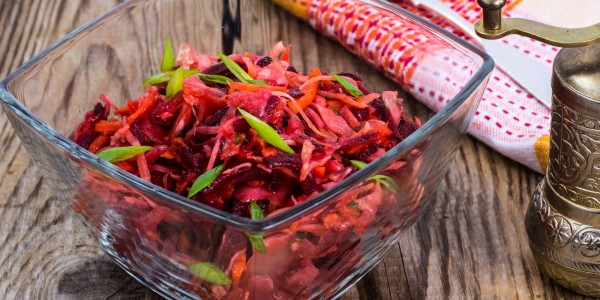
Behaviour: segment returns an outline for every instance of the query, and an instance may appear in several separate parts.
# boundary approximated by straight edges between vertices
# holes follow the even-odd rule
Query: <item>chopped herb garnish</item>
[[[350,160],[351,164],[357,168],[357,169],[361,169],[365,167],[367,164],[361,161],[357,160]]]
[[[259,234],[247,233],[246,234],[253,248],[262,253],[266,253],[267,251],[266,247],[264,243],[264,238],[263,240],[264,235],[263,233]],[[264,218],[264,213],[261,207],[255,202],[250,202],[250,212],[252,220],[260,220]]]
[[[209,262],[199,262],[193,263],[188,265],[188,268],[193,274],[207,282],[220,285],[229,285],[233,282],[231,280],[221,269]]]
[[[188,194],[188,198],[190,198],[208,186],[213,183],[218,176],[219,176],[223,169],[223,164],[222,164],[208,171],[201,175],[196,179],[192,185]]]
[[[168,81],[170,78],[172,74],[171,72],[163,72],[165,73],[161,73],[155,74],[149,77],[142,83],[142,87],[146,87],[148,85],[157,85]]]
[[[169,80],[168,85],[167,83],[166,94],[167,98],[171,98],[179,92],[183,90],[183,69],[180,68],[175,71]]]
[[[175,62],[175,58],[171,43],[169,38],[166,39],[166,40],[164,52],[161,67],[161,72],[165,72],[173,70]]]
[[[255,202],[251,202],[250,205],[251,219],[254,220],[260,220],[264,218],[264,213],[261,207]]]
[[[113,163],[123,161],[134,157],[138,155],[148,151],[154,147],[148,146],[126,146],[124,147],[116,147],[107,149],[97,153],[95,155],[109,162]]]
[[[369,176],[368,180],[373,180],[377,181],[389,190],[395,193],[400,193],[401,191],[400,189],[392,178],[388,176],[384,175],[375,175],[370,177]]]
[[[194,75],[200,73],[200,71],[198,70],[184,70],[182,71],[183,73],[183,77],[184,79],[192,75]]]
[[[370,177],[366,180],[374,180],[380,183],[381,184],[389,190],[395,193],[400,193],[401,189],[397,186],[396,182],[390,177],[385,175],[375,175]],[[351,164],[357,168],[357,169],[361,169],[365,167],[367,164],[361,161],[355,160],[350,160]]]
[[[149,77],[143,82],[142,87],[144,87],[149,84],[152,85],[157,85],[163,83],[168,82],[172,76],[174,72],[172,71],[170,72],[160,73],[153,75]],[[183,70],[183,78],[186,78],[192,75],[199,73],[199,71],[197,70]]]
[[[198,74],[199,78],[204,81],[207,82],[213,83],[226,85],[230,82],[233,82],[233,80],[227,77],[222,75],[204,74]]]
[[[264,243],[264,234],[260,234],[246,233],[247,236],[253,248],[257,251],[262,253],[266,253],[267,251],[266,247]]]
[[[260,85],[268,85],[268,83],[264,80],[256,80],[252,79],[254,80],[249,80],[248,83]]]
[[[251,127],[257,132],[258,136],[264,140],[267,143],[283,151],[291,154],[295,153],[285,142],[281,136],[269,125],[246,111],[238,107],[238,110],[246,120]]]
[[[243,82],[248,83],[254,83],[250,81],[254,80],[247,72],[243,70],[241,66],[240,66],[230,58],[222,53],[218,51],[218,55],[221,60],[225,65],[232,73],[236,78]]]
[[[331,74],[332,77],[347,91],[354,97],[357,98],[365,95],[359,90],[359,89],[344,78],[343,77],[336,74]]]

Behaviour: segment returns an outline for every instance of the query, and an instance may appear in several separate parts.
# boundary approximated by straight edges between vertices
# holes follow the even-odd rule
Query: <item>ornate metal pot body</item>
[[[549,164],[544,180],[538,185],[525,218],[525,223],[532,253],[544,272],[563,286],[583,294],[600,297],[600,43],[579,48],[562,49],[555,59],[552,80],[553,97],[550,156]]]

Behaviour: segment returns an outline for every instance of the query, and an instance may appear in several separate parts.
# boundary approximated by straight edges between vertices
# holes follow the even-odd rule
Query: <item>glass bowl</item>
[[[429,40],[426,44],[415,44],[411,50],[417,62],[443,57],[452,59],[436,59],[438,68],[450,67],[451,62],[466,66],[465,76],[453,79],[456,84],[440,87],[451,100],[438,104],[439,113],[421,112],[422,126],[400,143],[364,168],[316,196],[291,208],[255,221],[212,208],[146,182],[97,157],[69,139],[84,113],[96,104],[99,94],[107,94],[120,106],[141,92],[139,83],[150,74],[157,73],[167,35],[177,45],[184,42],[194,46],[198,53],[215,53],[219,51],[247,52],[265,55],[278,40],[293,44],[291,62],[300,72],[319,67],[325,70],[359,73],[373,91],[412,89],[411,82],[393,83],[357,57],[269,1],[249,0],[234,3],[218,0],[154,0],[150,1],[128,1],[70,33],[7,77],[0,85],[0,96],[4,110],[27,150],[54,190],[82,219],[111,258],[134,277],[161,295],[171,298],[234,299],[280,299],[335,298],[356,282],[379,262],[386,251],[421,214],[455,154],[473,116],[494,64],[488,56],[428,22],[383,1],[363,1],[363,5],[395,17]],[[268,253],[254,253],[245,233],[263,234]],[[390,176],[401,190],[395,193],[370,179],[377,174]],[[413,78],[430,76],[433,70],[415,67]],[[406,112],[414,117],[416,110],[408,97]],[[202,272],[190,266],[203,266]]]

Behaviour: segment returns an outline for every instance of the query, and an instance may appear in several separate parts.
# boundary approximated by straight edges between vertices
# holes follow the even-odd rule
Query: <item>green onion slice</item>
[[[392,178],[388,176],[384,175],[376,175],[369,177],[368,181],[369,180],[373,180],[377,181],[389,190],[395,193],[400,193],[401,191],[400,189]]]
[[[151,77],[146,78],[142,84],[142,87],[146,87],[148,85],[157,85],[168,81],[170,78],[172,74],[171,72],[162,72],[164,73],[160,73],[149,76]]]
[[[100,152],[96,153],[96,157],[97,156],[112,163],[126,160],[148,151],[154,147],[148,146],[126,146],[124,147],[116,147],[107,149]]]
[[[174,72],[172,71],[168,72],[160,73],[152,75],[145,80],[142,84],[142,87],[146,87],[148,84],[152,85],[156,85],[164,83],[169,81],[172,76]],[[200,72],[197,70],[183,70],[183,77],[184,79],[192,75],[197,74]]]
[[[236,78],[243,82],[247,83],[251,83],[254,79],[235,62],[232,59],[220,52],[218,52],[218,55],[221,60],[225,65],[232,73]]]
[[[169,38],[167,36],[161,67],[161,72],[165,72],[173,70],[175,62],[175,58],[171,43]]]
[[[232,79],[222,75],[204,74],[200,73],[199,75],[198,73],[199,78],[203,81],[213,83],[226,85],[231,82],[233,82],[233,80]]]
[[[285,142],[281,136],[269,125],[246,111],[238,107],[238,110],[246,120],[253,129],[257,131],[258,136],[264,140],[267,143],[283,151],[291,154],[295,153]]]
[[[264,241],[263,234],[258,234],[246,233],[247,236],[253,248],[257,251],[262,253],[266,253],[267,251]]]
[[[166,94],[167,98],[171,98],[179,92],[183,90],[183,84],[182,86],[183,78],[183,69],[180,68],[175,71],[169,80],[168,85],[167,83]]]
[[[374,180],[378,182],[388,189],[389,190],[395,193],[399,193],[402,191],[401,190],[396,183],[391,177],[384,175],[375,175],[370,177],[366,180]],[[361,161],[355,160],[350,160],[351,164],[357,168],[358,169],[360,169],[364,168],[367,164]]]
[[[336,74],[331,74],[332,77],[347,91],[354,97],[357,98],[365,95],[359,90],[359,89],[344,78],[343,77]]]
[[[255,202],[251,202],[250,204],[250,208],[251,216],[252,220],[260,220],[264,218],[264,213],[261,207]]]
[[[351,164],[357,168],[357,169],[361,169],[365,167],[367,164],[361,161],[357,160],[350,160]]]
[[[219,176],[223,169],[223,164],[222,164],[206,172],[198,177],[194,182],[189,192],[187,197],[190,198],[208,186],[213,183],[218,176]]]
[[[213,264],[209,262],[199,262],[193,263],[188,265],[188,268],[193,274],[207,282],[220,285],[230,285],[232,282],[230,278],[219,268]]]
[[[248,83],[260,85],[268,85],[268,83],[264,80],[256,80],[252,79],[254,80],[249,80]]]
[[[247,236],[254,249],[262,253],[266,253],[267,251],[266,247],[264,243],[264,234],[260,234],[246,233]],[[255,202],[250,202],[250,211],[252,220],[260,220],[264,218],[264,213],[261,207]]]

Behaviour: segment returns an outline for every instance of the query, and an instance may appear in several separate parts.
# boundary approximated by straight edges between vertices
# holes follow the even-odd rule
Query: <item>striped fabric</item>
[[[460,87],[458,83],[471,76],[474,68],[456,63],[439,62],[452,60],[452,53],[433,55],[434,51],[424,51],[423,48],[432,49],[436,46],[433,39],[417,32],[410,22],[381,12],[353,0],[275,0],[291,11],[309,22],[315,29],[337,41],[385,73],[400,84],[416,98],[434,110],[439,110]],[[538,172],[546,169],[549,149],[550,110],[512,80],[500,70],[495,69],[470,127],[469,133],[496,150]],[[528,38],[517,36],[509,36],[502,41],[522,51],[534,59],[544,61],[551,73],[551,64],[558,49]],[[481,11],[475,0],[440,0],[473,23],[480,19]],[[465,37],[435,13],[423,10],[402,2],[395,2],[400,6],[419,15],[460,36]],[[525,13],[518,10],[519,0],[508,1],[503,12],[508,16],[532,18]],[[443,69],[439,66],[450,66]]]

